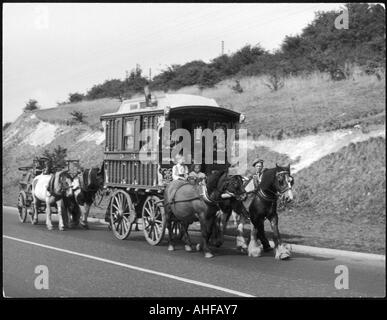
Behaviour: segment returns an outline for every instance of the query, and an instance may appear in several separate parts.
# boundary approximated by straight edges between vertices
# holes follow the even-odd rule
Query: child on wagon
[[[176,163],[172,168],[172,179],[175,180],[186,180],[188,176],[188,169],[187,165],[184,164],[184,158],[181,154],[177,154],[175,158],[176,159]]]
[[[189,179],[193,179],[197,184],[201,184],[205,183],[206,175],[202,172],[201,171],[201,165],[199,164],[194,164],[193,167],[193,171],[190,172],[188,177]]]

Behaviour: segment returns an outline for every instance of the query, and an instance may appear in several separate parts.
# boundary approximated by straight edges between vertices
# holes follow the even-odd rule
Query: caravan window
[[[132,119],[125,119],[124,124],[124,134],[123,132],[124,140],[124,150],[133,150],[134,148],[134,120]]]

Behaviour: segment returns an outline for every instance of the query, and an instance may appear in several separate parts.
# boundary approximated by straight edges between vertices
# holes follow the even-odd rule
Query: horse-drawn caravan
[[[244,117],[239,113],[220,107],[214,99],[210,99],[199,96],[178,94],[167,94],[153,99],[140,98],[123,101],[116,113],[104,114],[100,118],[104,126],[106,135],[104,157],[104,187],[110,191],[111,197],[108,214],[114,235],[119,239],[127,238],[135,221],[142,219],[144,234],[148,244],[157,245],[163,238],[166,227],[166,209],[163,199],[166,186],[172,182],[172,170],[175,156],[183,139],[188,147],[188,153],[184,155],[187,164],[196,163],[201,163],[201,171],[209,176],[216,171],[226,171],[230,164],[226,150],[226,141],[227,129],[238,129]],[[212,148],[206,148],[202,143],[202,134],[207,129],[214,130],[222,130],[224,134],[214,138]],[[175,219],[174,223],[177,230],[179,225]],[[212,157],[212,161],[206,161],[206,157]]]
[[[220,107],[215,100],[193,95],[167,94],[153,99],[149,96],[123,101],[117,112],[101,115],[105,133],[105,146],[103,162],[100,168],[92,168],[70,174],[70,166],[74,161],[67,161],[68,170],[60,170],[53,174],[43,174],[44,159],[35,159],[32,167],[19,168],[23,173],[18,201],[19,218],[23,223],[29,214],[34,225],[37,221],[38,214],[46,212],[46,226],[51,230],[51,206],[56,209],[59,217],[59,229],[63,231],[68,224],[68,209],[72,214],[74,226],[80,223],[87,230],[87,219],[92,203],[99,203],[103,194],[108,195],[105,219],[116,238],[122,240],[128,237],[134,224],[141,224],[147,242],[154,246],[161,242],[167,228],[169,241],[168,250],[174,250],[173,239],[179,234],[185,238],[185,251],[191,251],[192,247],[187,227],[196,220],[200,222],[202,240],[197,249],[202,249],[206,257],[213,256],[209,248],[210,237],[215,237],[214,245],[221,245],[228,218],[233,210],[240,217],[248,217],[252,224],[250,242],[248,248],[239,226],[237,241],[252,256],[259,256],[261,252],[272,250],[264,232],[264,220],[268,219],[272,225],[276,259],[287,259],[291,252],[282,245],[278,229],[277,202],[281,197],[287,201],[293,200],[292,187],[294,180],[290,174],[290,166],[268,169],[263,172],[258,186],[248,190],[249,182],[241,178],[247,168],[247,148],[236,148],[241,133],[240,126],[244,119],[243,114]],[[185,164],[199,166],[200,172],[194,171],[193,177],[202,175],[204,180],[198,184],[187,178],[189,169]]]

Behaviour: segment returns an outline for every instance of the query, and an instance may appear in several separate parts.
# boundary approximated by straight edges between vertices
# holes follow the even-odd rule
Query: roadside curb
[[[365,261],[385,262],[385,255],[366,253],[351,251],[334,249],[308,246],[293,244],[287,244],[290,246],[291,252],[302,254],[314,255],[319,256],[328,257],[343,258],[347,258]],[[100,223],[106,225],[110,224],[103,219],[89,217],[87,222],[96,223]],[[225,235],[224,237],[231,240],[235,240],[236,238],[235,236]],[[3,208],[10,208],[15,209],[17,208],[7,206],[3,206]],[[189,231],[199,232],[199,230],[191,229]],[[275,246],[273,242],[269,241],[271,246]],[[141,231],[141,223],[139,223],[140,229]]]
[[[309,246],[293,244],[289,243],[288,246],[290,246],[290,250],[295,253],[313,255],[326,257],[349,258],[359,260],[376,261],[385,262],[385,255],[374,254],[343,250],[326,248]],[[92,218],[88,218],[90,222],[97,222],[108,225],[108,223],[103,219]],[[237,238],[230,235],[224,235],[224,237],[231,240],[235,240]],[[271,246],[274,247],[274,241],[269,241]],[[188,231],[200,232],[199,230],[191,229]],[[140,222],[140,230],[142,230]]]

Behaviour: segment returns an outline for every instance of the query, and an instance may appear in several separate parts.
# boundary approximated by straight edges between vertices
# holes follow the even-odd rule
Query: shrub
[[[84,118],[86,118],[86,116],[81,112],[74,110],[76,111],[74,111],[69,114],[73,117],[72,121],[73,120],[77,122],[82,123],[84,122]]]
[[[83,94],[77,93],[70,93],[69,95],[69,99],[68,99],[70,103],[74,103],[79,102],[85,99],[85,96]]]
[[[3,131],[7,129],[12,123],[10,122],[6,122],[3,126]]]
[[[30,99],[26,104],[26,106],[24,108],[24,112],[33,111],[39,109],[38,102],[38,101],[34,99]]]
[[[57,147],[52,150],[54,151],[47,150],[47,149],[43,151],[43,157],[45,157],[49,159],[49,161],[54,168],[56,168],[60,169],[65,167],[66,163],[65,159],[67,156],[67,148],[62,148],[59,144]]]

